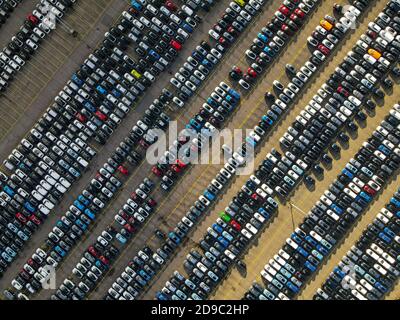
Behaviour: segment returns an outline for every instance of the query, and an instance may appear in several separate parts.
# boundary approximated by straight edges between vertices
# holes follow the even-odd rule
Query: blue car
[[[339,267],[335,267],[337,268],[333,269],[333,273],[334,271],[339,277],[343,279],[346,275],[346,273],[344,273]]]
[[[78,199],[83,205],[88,206],[91,202],[91,201],[87,199],[87,198],[82,195],[80,195],[79,194]]]
[[[255,147],[256,145],[256,143],[254,139],[250,137],[246,137],[246,141],[250,146]]]
[[[379,281],[375,282],[374,287],[376,288],[383,293],[385,293],[389,290],[379,282],[377,282]]]
[[[160,59],[160,55],[158,53],[151,49],[150,51],[149,49],[149,54],[153,59],[158,60]]]
[[[213,69],[213,65],[209,60],[205,59],[203,59],[201,63],[201,64],[207,68],[207,69],[211,70]]]
[[[96,88],[97,91],[101,94],[106,95],[107,93],[107,91],[100,85],[99,84]]]
[[[265,123],[272,126],[274,123],[274,121],[272,119],[265,115],[263,115],[261,120]]]
[[[86,108],[86,109],[92,113],[95,113],[96,111],[96,109],[91,102],[87,101],[82,105]]]
[[[119,90],[115,89],[114,88],[111,92],[113,96],[117,98],[117,99],[121,97],[122,95],[122,94]]]
[[[211,106],[215,108],[219,107],[218,106],[217,102],[213,99],[210,97],[207,99],[207,103]]]
[[[309,254],[305,249],[300,246],[296,249],[302,256],[307,257],[309,256]]]
[[[339,215],[341,215],[344,211],[343,209],[334,203],[332,203],[331,208]]]
[[[390,155],[391,152],[390,151],[386,146],[382,145],[381,145],[378,147],[378,151],[379,150],[386,155]]]
[[[87,225],[79,219],[78,218],[75,222],[76,225],[84,231],[87,229]]]
[[[32,213],[33,213],[37,210],[36,209],[31,203],[27,201],[27,202],[24,203],[24,207],[29,211]]]
[[[380,232],[378,236],[380,238],[387,243],[391,243],[392,239],[387,236],[384,232]]]
[[[266,46],[267,47],[264,47],[263,51],[271,57],[274,57],[276,53],[275,54],[275,50],[274,52],[270,47]]]
[[[186,31],[190,33],[193,33],[194,30],[193,29],[190,25],[185,22],[182,22],[181,27]]]
[[[316,246],[316,247],[319,252],[320,252],[325,256],[329,254],[329,251],[323,246],[319,244]]]
[[[212,226],[212,227],[217,233],[221,234],[223,232],[223,228],[219,225],[216,223],[215,222]]]
[[[291,237],[296,243],[300,245],[302,243],[302,239],[295,233],[293,233],[292,232]]]
[[[262,33],[258,33],[257,38],[258,36],[258,39],[266,43],[268,42],[268,40],[267,36],[266,36]]]
[[[59,219],[56,223],[56,226],[59,228],[64,231],[64,232],[69,230],[69,227],[66,225],[60,220]]]
[[[72,81],[79,86],[82,86],[84,83],[84,81],[82,80],[74,73],[71,78]]]
[[[299,287],[298,287],[295,285],[290,281],[289,280],[286,284],[286,285],[289,289],[295,293],[298,293],[299,291]]]
[[[59,254],[61,257],[65,257],[66,256],[66,252],[59,246],[58,245],[54,247],[54,249],[58,255]]]
[[[170,232],[168,235],[169,239],[170,239],[176,244],[180,244],[181,240],[179,236],[177,236],[174,232]]]
[[[161,292],[157,292],[156,295],[156,299],[159,300],[169,300],[167,296],[163,293]]]
[[[235,90],[231,88],[230,88],[228,92],[229,92],[230,96],[231,94],[238,102],[241,98],[241,97],[240,93]]]
[[[372,197],[365,192],[363,190],[360,194],[360,198],[361,196],[365,201],[369,202],[368,203],[372,201]]]
[[[384,231],[389,237],[394,238],[396,237],[396,233],[392,231],[389,227],[385,227],[384,230]]]
[[[227,248],[229,246],[229,242],[222,236],[219,236],[217,239],[220,244],[224,247]]]
[[[305,263],[305,267],[307,267],[311,272],[315,272],[316,268],[314,265],[307,260]]]
[[[96,218],[95,214],[89,209],[87,207],[84,212],[86,216],[92,220],[95,220]]]
[[[217,195],[215,195],[211,192],[207,190],[202,194],[210,201],[211,201],[215,200],[216,196]]]
[[[197,121],[194,119],[190,119],[190,121],[189,122],[192,127],[196,129],[196,131],[200,130],[202,128],[202,124]]]
[[[6,184],[3,188],[4,192],[5,192],[11,197],[13,197],[15,194],[14,190],[7,185]]]
[[[142,278],[146,281],[152,280],[151,279],[151,278],[144,270],[140,270],[139,273]]]
[[[119,233],[116,234],[116,238],[121,244],[125,244],[127,241],[127,239]]]
[[[225,96],[225,100],[234,106],[236,106],[238,102],[233,96],[228,94],[228,95]]]
[[[305,238],[306,241],[310,244],[315,247],[316,246],[319,244],[310,236],[308,234]]]
[[[390,202],[396,206],[396,207],[400,207],[400,201],[398,200],[394,197],[392,197],[390,201]]]
[[[351,179],[355,178],[354,177],[353,173],[352,173],[347,169],[343,169],[342,172],[344,174],[350,178]]]
[[[270,218],[270,214],[263,208],[259,208],[258,210],[258,214],[259,212],[264,218],[268,219]]]
[[[134,0],[131,0],[131,6],[135,9],[139,11],[141,11],[143,7],[141,4]]]
[[[78,200],[75,200],[73,204],[81,211],[84,211],[85,210],[85,206]]]

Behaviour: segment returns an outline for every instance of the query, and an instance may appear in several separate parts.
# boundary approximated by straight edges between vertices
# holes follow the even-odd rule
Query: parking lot
[[[37,120],[73,72],[96,46],[106,31],[127,6],[125,1],[80,1],[65,17],[63,25],[55,30],[44,41],[37,53],[18,75],[4,94],[0,96],[0,148],[4,159]],[[105,214],[99,215],[59,265],[56,274],[58,286],[65,278],[77,283],[81,280],[71,272],[81,260],[83,254],[98,238],[107,227],[115,225],[114,215],[122,208],[131,194],[146,177],[157,182],[151,196],[157,204],[153,213],[137,230],[126,245],[117,244],[119,254],[86,295],[85,299],[102,299],[109,295],[109,289],[140,249],[148,247],[154,251],[164,243],[155,233],[169,234],[187,213],[190,208],[224,166],[220,164],[195,165],[185,169],[178,181],[168,192],[163,190],[149,163],[144,160],[135,166],[125,162],[128,174],[124,175],[119,167],[115,174],[122,184],[102,210]],[[278,80],[285,86],[290,82],[286,65],[292,65],[298,70],[312,55],[306,40],[326,14],[333,16],[332,3],[328,1],[314,1],[318,2],[298,32],[291,39],[287,46],[270,64],[265,72],[258,77],[247,92],[228,75],[234,65],[246,71],[250,62],[244,53],[277,9],[277,3],[266,2],[260,14],[254,16],[245,32],[239,36],[235,43],[212,71],[207,80],[200,85],[183,110],[170,105],[166,112],[171,119],[177,120],[178,131],[185,128],[215,88],[223,81],[242,94],[238,108],[229,114],[223,126],[229,129],[250,129],[257,125],[266,111],[266,91],[273,92],[273,81]],[[245,269],[234,266],[221,283],[208,298],[222,300],[242,298],[255,280],[262,283],[260,272],[304,218],[346,164],[399,100],[400,92],[397,79],[392,90],[387,90],[384,101],[376,101],[378,106],[359,127],[357,133],[350,133],[350,142],[341,144],[340,155],[330,153],[333,159],[332,165],[326,165],[322,176],[313,175],[316,183],[312,190],[301,182],[288,202],[280,201],[277,213],[241,258],[245,265]],[[45,240],[62,215],[78,197],[93,178],[98,178],[98,171],[120,144],[122,138],[127,136],[148,107],[158,97],[164,88],[175,90],[169,81],[180,69],[195,47],[203,40],[209,39],[208,30],[213,26],[231,1],[218,1],[209,13],[201,11],[203,21],[187,41],[175,60],[138,102],[104,145],[94,141],[89,144],[98,153],[81,176],[65,194],[62,202],[54,207],[55,214],[49,216],[38,232],[34,233],[13,262],[14,268],[8,270],[0,280],[0,289],[6,289],[38,247],[47,247]],[[299,96],[258,147],[253,168],[258,168],[273,147],[283,153],[280,139],[299,114],[326,81],[356,42],[388,2],[382,0],[373,2],[355,30],[350,30],[324,62],[316,75],[303,88]],[[188,237],[178,246],[157,272],[155,279],[149,281],[136,298],[154,300],[176,269],[186,277],[192,276],[184,267],[185,258],[192,249],[204,250],[198,245],[209,228],[251,175],[247,174],[236,178],[219,195]],[[381,196],[371,205],[346,238],[321,267],[316,276],[310,279],[297,299],[312,299],[344,254],[351,248],[362,232],[398,188],[400,177],[388,184]],[[39,300],[54,298],[55,290],[41,290],[30,298]],[[399,285],[385,298],[398,300],[400,291]],[[140,59],[133,47],[128,47],[127,54],[134,59]],[[76,38],[68,33],[68,27],[78,32]],[[24,10],[28,10],[30,4],[24,3]],[[4,28],[12,28],[10,22]]]
[[[43,41],[40,49],[36,54],[26,65],[21,73],[17,75],[6,92],[0,96],[0,103],[2,107],[0,111],[0,148],[2,152],[2,156],[8,154],[13,146],[19,141],[32,126],[38,117],[50,103],[55,94],[61,89],[68,77],[68,73],[81,63],[82,59],[101,38],[106,30],[109,23],[119,15],[121,9],[128,5],[123,0],[113,1],[88,1],[77,2],[73,10],[67,14],[62,25],[56,29]],[[3,46],[10,41],[10,35],[16,32],[29,12],[33,9],[37,1],[26,1],[17,8],[1,32],[0,42]],[[77,31],[76,38],[70,34],[70,29]]]

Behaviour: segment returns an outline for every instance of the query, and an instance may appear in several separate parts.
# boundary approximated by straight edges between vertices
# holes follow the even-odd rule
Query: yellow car
[[[245,1],[243,0],[235,0],[236,3],[242,7],[246,6],[245,5]]]
[[[368,54],[369,54],[373,57],[378,60],[378,59],[382,56],[381,53],[376,50],[371,48],[371,49],[368,50]]]
[[[136,79],[140,79],[142,76],[139,72],[134,69],[131,71],[131,73]]]
[[[323,20],[320,21],[320,23],[321,27],[322,27],[328,31],[330,31],[333,27],[333,25],[329,22],[323,19]]]

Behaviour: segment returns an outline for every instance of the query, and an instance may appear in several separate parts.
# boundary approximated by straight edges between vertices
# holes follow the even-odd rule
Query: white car
[[[218,40],[220,37],[220,36],[217,32],[212,29],[210,29],[208,33],[209,33],[210,36],[214,39],[218,41]]]

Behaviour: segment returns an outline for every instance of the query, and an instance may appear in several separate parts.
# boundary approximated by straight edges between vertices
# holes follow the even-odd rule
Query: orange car
[[[333,27],[333,25],[329,22],[326,20],[322,19],[320,22],[321,27],[322,27],[328,31],[330,31]]]
[[[369,54],[373,57],[378,60],[382,55],[381,54],[381,53],[374,49],[370,48],[368,51],[368,55]]]

